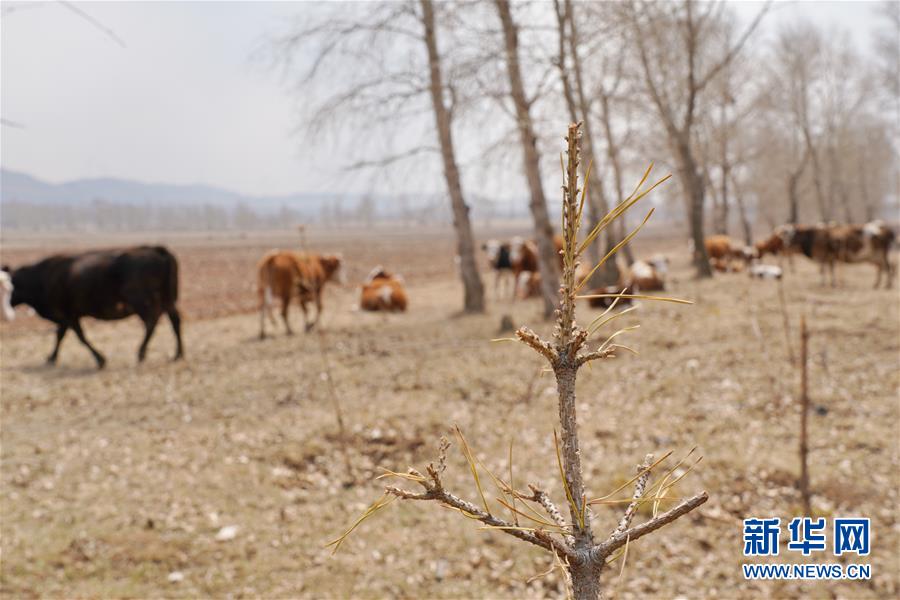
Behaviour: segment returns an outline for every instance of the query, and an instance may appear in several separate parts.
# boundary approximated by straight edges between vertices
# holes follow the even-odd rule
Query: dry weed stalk
[[[809,407],[808,384],[808,345],[809,335],[806,325],[805,316],[801,316],[800,327],[800,366],[801,382],[800,399],[801,403],[799,451],[800,465],[800,476],[798,484],[803,504],[804,515],[812,518],[811,505],[811,496],[809,484],[808,457],[808,419]]]
[[[349,481],[354,481],[354,471],[352,463],[350,459],[348,446],[350,442],[349,436],[345,426],[344,416],[339,397],[337,393],[329,360],[328,360],[326,344],[324,340],[324,333],[320,328],[317,333],[320,356],[323,370],[321,376],[325,381],[329,396],[335,413],[336,423],[338,427],[338,434],[340,438],[340,444],[347,474]]]
[[[648,486],[652,470],[663,462],[671,453],[656,461],[648,454],[632,479],[606,496],[588,500],[582,473],[576,410],[575,383],[579,368],[592,361],[614,356],[618,349],[631,350],[611,341],[629,328],[616,331],[594,350],[587,350],[587,343],[592,333],[620,313],[607,316],[616,303],[585,330],[575,322],[575,305],[579,289],[575,276],[578,260],[603,229],[668,177],[640,192],[650,173],[649,168],[633,194],[607,214],[579,244],[578,237],[586,195],[578,186],[580,127],[579,123],[569,126],[567,141],[568,165],[564,168],[563,207],[564,262],[561,294],[552,341],[546,341],[525,326],[516,332],[517,338],[547,359],[557,383],[561,438],[554,431],[561,482],[566,496],[568,520],[545,491],[536,485],[529,485],[530,493],[517,490],[512,482],[512,447],[508,482],[499,478],[474,456],[462,432],[456,427],[456,434],[478,490],[480,505],[464,499],[445,489],[443,479],[449,442],[442,437],[438,461],[427,466],[424,474],[412,467],[405,473],[386,472],[380,477],[398,477],[419,485],[423,490],[416,492],[394,486],[387,486],[383,497],[370,507],[345,534],[331,543],[335,550],[360,523],[394,499],[435,501],[483,524],[483,529],[495,529],[549,551],[558,565],[567,573],[573,596],[579,600],[599,598],[601,594],[600,573],[608,561],[623,557],[629,544],[689,513],[708,500],[706,491],[684,500],[669,510],[659,513],[659,504],[676,483],[688,473],[696,462],[678,476],[674,476],[684,459]],[[615,529],[602,540],[595,538],[591,505],[620,503],[628,505]],[[489,475],[500,494],[495,500],[510,513],[509,520],[492,511],[480,479],[479,466]],[[653,506],[652,518],[637,525],[631,524],[642,502]],[[643,223],[593,267],[598,268],[637,233]],[[634,493],[625,499],[611,498],[632,484]],[[686,303],[680,300],[650,296],[651,299]]]

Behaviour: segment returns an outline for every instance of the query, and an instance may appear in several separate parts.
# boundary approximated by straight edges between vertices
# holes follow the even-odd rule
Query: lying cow
[[[79,320],[85,316],[103,320],[118,320],[137,314],[145,325],[145,335],[138,351],[138,362],[145,360],[146,350],[158,321],[163,313],[168,314],[176,339],[176,360],[183,356],[179,313],[175,305],[178,294],[178,266],[176,258],[163,246],[142,246],[126,249],[93,251],[69,255],[54,255],[34,264],[20,267],[9,272],[12,289],[9,304],[13,307],[23,304],[30,306],[43,318],[57,325],[55,347],[46,362],[56,364],[61,343],[68,330],[72,329],[80,340],[91,352],[100,368],[105,366],[106,358],[87,341]]]
[[[754,249],[734,243],[728,235],[715,235],[705,238],[704,244],[711,266],[718,272],[737,272],[743,270],[743,266],[747,264],[757,255]]]
[[[622,294],[629,295],[633,293],[631,288],[619,286],[604,286],[592,290],[587,294],[589,306],[596,308],[610,308],[614,302],[617,307],[626,306],[632,304],[632,298],[621,297],[617,300],[614,296]]]
[[[763,279],[780,280],[783,275],[783,271],[781,267],[775,265],[771,265],[755,262],[749,266],[748,273],[751,278]]]
[[[370,273],[362,287],[360,303],[360,309],[368,311],[405,312],[408,304],[408,298],[403,286],[403,279],[398,275],[392,275],[379,265]]]
[[[631,265],[625,278],[626,286],[637,291],[663,291],[665,288],[665,279],[668,273],[668,258],[662,255],[655,255],[648,260],[644,260],[636,261]]]
[[[274,327],[275,319],[272,309],[274,297],[279,297],[281,305],[281,315],[288,335],[292,335],[293,331],[289,323],[288,312],[291,299],[296,294],[304,315],[305,332],[309,332],[317,324],[322,312],[322,292],[326,283],[330,281],[341,281],[341,255],[323,255],[274,250],[264,256],[258,265],[258,288],[260,319],[260,339],[265,339],[265,319],[267,315]],[[310,321],[307,306],[311,302],[315,302],[316,314],[314,319]]]

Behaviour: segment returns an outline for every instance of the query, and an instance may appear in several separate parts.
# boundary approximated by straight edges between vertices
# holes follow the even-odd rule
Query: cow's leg
[[[301,309],[303,313],[304,323],[304,327],[307,332],[309,328],[308,308],[307,305],[307,300],[301,295],[298,299]]]
[[[140,317],[144,323],[145,327],[145,335],[139,348],[138,353],[138,362],[144,362],[147,348],[159,319],[160,315],[159,311],[150,311],[143,314],[139,313]]]
[[[56,364],[59,350],[63,339],[68,330],[68,326],[64,324],[57,324],[56,339],[53,351],[48,357],[46,362],[49,364]]]
[[[311,331],[318,322],[322,312],[322,304],[321,293],[322,291],[320,287],[315,293],[316,314],[315,318],[311,323],[307,322],[305,327],[305,331],[307,332]]]
[[[293,335],[293,331],[290,325],[289,320],[288,314],[289,308],[289,299],[284,299],[283,297],[281,306],[282,306],[281,314],[286,330],[287,335]],[[301,305],[304,309],[305,314],[305,306],[303,306],[301,299]]]
[[[885,261],[886,269],[886,275],[887,279],[886,284],[886,289],[891,289],[893,285],[893,280],[897,273],[897,264],[890,260],[890,256],[886,255]]]
[[[265,339],[265,321],[266,315],[265,306],[261,304],[260,307],[260,318],[259,339],[261,340]]]
[[[78,320],[77,319],[72,322],[71,327],[74,331],[81,342],[90,350],[96,361],[99,369],[104,368],[106,361],[102,354],[95,349],[87,340]]]
[[[175,305],[168,307],[166,311],[169,319],[172,326],[173,332],[176,338],[176,353],[172,360],[178,360],[183,358],[183,346],[181,334],[181,321],[180,314]]]

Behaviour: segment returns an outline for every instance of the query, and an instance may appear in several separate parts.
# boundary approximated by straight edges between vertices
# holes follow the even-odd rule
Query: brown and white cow
[[[627,274],[625,280],[627,287],[639,291],[663,291],[665,288],[665,280],[667,276],[669,263],[668,258],[660,254],[652,256],[650,259],[636,261],[630,266]]]
[[[786,225],[779,230],[786,247],[798,252],[822,265],[822,276],[824,281],[826,267],[829,272],[832,287],[836,285],[835,262],[853,263],[868,262],[874,264],[877,270],[874,288],[880,287],[883,272],[886,276],[886,287],[891,288],[895,269],[890,260],[890,250],[896,238],[895,232],[880,221],[874,221],[864,225],[821,225],[814,226]]]
[[[317,323],[322,313],[322,292],[327,281],[341,281],[341,255],[323,255],[274,250],[266,254],[257,266],[260,319],[260,339],[265,338],[265,316],[275,325],[275,319],[272,311],[273,297],[279,297],[281,304],[281,314],[288,336],[293,333],[288,317],[288,311],[291,299],[296,294],[304,315],[305,331],[310,331]],[[307,305],[310,301],[316,304],[316,314],[314,320],[310,321]]]
[[[627,287],[617,286],[606,286],[593,289],[587,293],[589,306],[596,308],[609,308],[615,301],[616,307],[626,306],[632,304],[633,300],[631,298],[621,297],[617,299],[612,296],[622,294],[627,295],[632,294],[633,290]]]
[[[370,273],[362,287],[360,302],[360,309],[368,311],[401,312],[407,311],[408,297],[403,286],[403,280],[401,276],[388,273],[384,268],[379,265]]]

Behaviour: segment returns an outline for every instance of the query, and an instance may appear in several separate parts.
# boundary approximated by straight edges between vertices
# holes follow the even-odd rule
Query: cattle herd
[[[61,342],[70,328],[93,355],[100,369],[105,365],[105,358],[87,339],[80,323],[82,316],[112,321],[138,315],[146,329],[138,351],[138,362],[143,361],[155,327],[163,314],[167,315],[176,337],[175,359],[182,358],[181,319],[176,304],[178,297],[178,261],[172,253],[163,246],[141,246],[132,248],[54,255],[33,264],[0,270],[0,318],[12,320],[15,306],[27,304],[41,317],[56,325],[56,341],[47,363],[56,363]],[[753,246],[740,246],[721,234],[707,238],[704,245],[712,267],[719,272],[748,272],[751,277],[781,279],[783,272],[781,266],[761,263],[766,254],[792,261],[794,255],[802,255],[820,264],[823,285],[828,271],[832,287],[837,284],[836,263],[873,263],[877,269],[875,287],[891,287],[897,269],[890,256],[896,237],[895,231],[879,220],[862,225],[784,225]],[[287,333],[292,333],[288,312],[291,301],[296,297],[304,315],[305,331],[313,329],[321,316],[323,290],[327,282],[342,282],[342,256],[301,252],[272,250],[261,259],[257,267],[260,325],[259,336],[264,339],[266,318],[275,324],[273,306],[276,296],[280,302],[282,320]],[[490,240],[481,245],[495,274],[494,294],[516,300],[541,295],[536,243],[518,236],[507,241]],[[594,288],[587,295],[592,306],[609,306],[613,294],[664,291],[669,264],[667,256],[655,255],[622,268],[616,285]],[[377,265],[361,285],[359,308],[367,311],[404,312],[409,300],[401,277]],[[309,303],[316,304],[315,318],[310,319]],[[563,247],[560,236],[553,239],[558,251]]]

